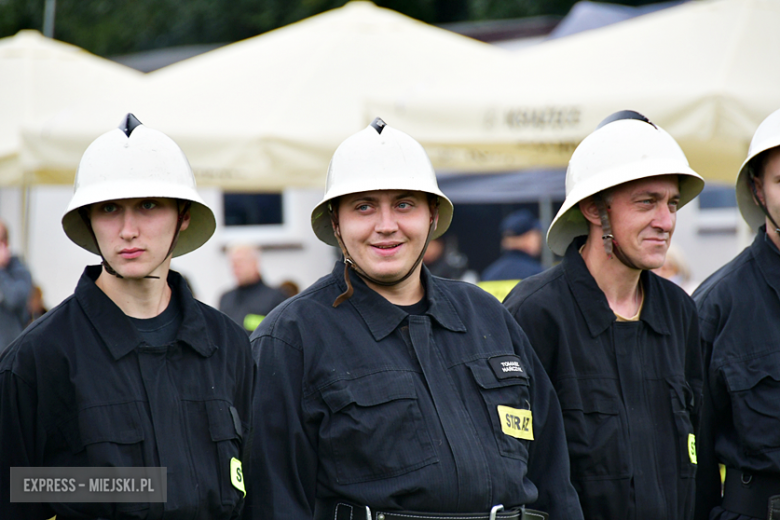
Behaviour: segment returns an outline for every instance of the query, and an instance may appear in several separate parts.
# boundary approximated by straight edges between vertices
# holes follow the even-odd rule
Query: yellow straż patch
[[[692,464],[697,464],[696,444],[695,439],[695,435],[691,433],[688,436],[688,452],[690,460]]]
[[[244,496],[246,495],[242,466],[241,461],[234,457],[230,460],[230,472],[232,485],[239,490],[243,492]]]
[[[519,409],[515,409],[507,406],[499,405],[497,407],[502,430],[504,434],[520,439],[527,440],[534,440],[533,434],[532,415],[531,410]]]

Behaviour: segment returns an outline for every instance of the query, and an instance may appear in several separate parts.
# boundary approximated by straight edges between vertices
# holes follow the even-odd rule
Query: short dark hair
[[[756,178],[762,179],[765,171],[765,167],[770,155],[777,151],[780,151],[780,147],[774,147],[763,151],[758,154],[749,161],[747,167],[750,174]]]
[[[1,220],[0,221],[0,243],[8,244],[9,236],[8,229],[5,223]]]
[[[760,153],[754,157],[749,161],[747,166],[750,176],[756,178],[763,179],[764,166],[768,153],[767,155],[768,149]]]

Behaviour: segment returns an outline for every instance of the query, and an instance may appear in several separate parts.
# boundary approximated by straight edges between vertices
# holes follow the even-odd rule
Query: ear
[[[579,202],[579,208],[581,212],[587,221],[591,224],[597,226],[601,227],[601,220],[597,206],[595,202],[592,197],[589,197]]]
[[[438,208],[439,206],[439,201],[438,197],[429,198],[429,209],[431,216],[431,220],[434,224],[433,230],[436,230],[438,226],[439,216]]]
[[[191,219],[191,212],[189,208],[186,213],[184,215],[182,219],[181,228],[180,226],[180,231],[183,231],[187,229],[190,223]]]
[[[752,182],[754,183],[755,187],[755,191],[753,195],[754,202],[759,203],[765,207],[766,207],[765,201],[765,197],[763,187],[763,177],[756,176],[752,178]],[[758,201],[755,200],[758,198]]]
[[[331,225],[334,233],[337,237],[341,236],[340,232],[338,214],[338,208],[333,206],[331,213]]]

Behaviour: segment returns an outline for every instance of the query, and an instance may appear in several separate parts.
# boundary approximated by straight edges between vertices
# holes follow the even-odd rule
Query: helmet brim
[[[70,240],[87,251],[101,255],[87,225],[79,214],[79,209],[101,202],[116,200],[139,198],[166,198],[184,200],[191,202],[190,213],[190,223],[187,229],[181,231],[175,248],[172,253],[173,257],[181,256],[198,248],[210,239],[216,228],[216,220],[212,210],[208,207],[197,192],[189,187],[171,183],[150,181],[141,183],[126,180],[109,182],[98,185],[86,186],[76,191],[62,219],[63,229]]]

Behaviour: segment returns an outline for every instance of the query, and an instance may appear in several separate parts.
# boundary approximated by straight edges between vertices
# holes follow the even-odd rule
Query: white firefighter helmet
[[[188,228],[181,231],[171,256],[176,257],[192,251],[204,244],[212,235],[216,226],[215,218],[211,210],[197,193],[195,179],[189,164],[183,152],[173,140],[161,132],[147,127],[139,122],[133,114],[127,114],[119,127],[104,134],[93,141],[82,156],[75,179],[73,196],[62,219],[63,228],[67,236],[75,243],[88,251],[100,255],[96,242],[88,225],[79,213],[80,209],[99,202],[122,199],[154,197],[177,199],[190,202],[190,222]]]
[[[780,146],[780,109],[771,114],[759,125],[751,141],[746,159],[741,166],[736,182],[736,196],[739,209],[744,219],[751,228],[755,230],[765,223],[765,215],[761,208],[754,202],[752,189],[751,174],[756,175],[760,172],[755,171],[756,165],[753,159],[766,150]]]
[[[610,116],[601,123],[598,128],[584,139],[575,150],[569,162],[566,177],[566,198],[548,230],[547,241],[550,248],[554,253],[563,256],[568,246],[575,237],[588,234],[588,225],[578,206],[579,202],[606,189],[635,180],[668,174],[679,174],[680,208],[701,192],[704,186],[704,180],[690,166],[681,148],[669,134],[640,114],[632,111],[621,111]]]
[[[343,195],[376,190],[410,190],[424,192],[438,196],[439,202],[437,229],[432,233],[431,240],[440,237],[448,228],[452,218],[453,204],[438,188],[435,173],[430,161],[422,146],[410,136],[385,124],[381,119],[376,118],[367,128],[349,137],[339,145],[332,158],[327,173],[325,196],[312,212],[311,221],[313,231],[322,242],[334,246],[339,246],[331,225],[330,201]]]

